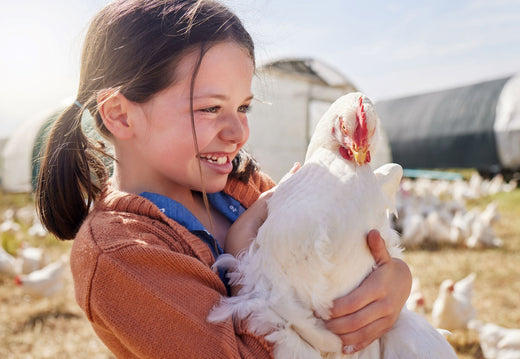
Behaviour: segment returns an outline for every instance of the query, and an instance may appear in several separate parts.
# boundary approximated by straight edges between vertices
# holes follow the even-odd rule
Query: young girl
[[[216,257],[225,251],[236,254],[247,246],[268,213],[264,193],[275,185],[241,149],[249,135],[247,111],[253,98],[251,83],[254,70],[254,53],[252,40],[235,15],[218,3],[211,1],[177,0],[118,0],[106,6],[93,20],[85,41],[77,100],[57,120],[50,134],[40,173],[38,193],[38,209],[44,225],[60,239],[75,239],[71,254],[71,264],[77,300],[97,334],[116,356],[122,358],[268,358],[272,356],[272,344],[247,330],[247,322],[212,324],[206,321],[208,312],[228,291],[225,276],[210,270]],[[340,336],[348,351],[357,351],[386,332],[394,323],[408,296],[411,284],[410,271],[404,262],[390,258],[378,233],[369,233],[368,243],[379,266],[356,291],[335,301],[327,328]],[[104,148],[85,136],[81,128],[81,115],[86,110],[91,113],[100,132],[114,147],[114,171],[109,179]]]

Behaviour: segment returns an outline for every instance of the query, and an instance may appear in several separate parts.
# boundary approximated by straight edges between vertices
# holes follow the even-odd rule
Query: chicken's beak
[[[362,166],[365,162],[365,157],[366,157],[364,152],[362,151],[353,151],[354,158],[356,162],[359,166]]]
[[[368,152],[366,148],[360,148],[356,151],[357,150],[352,150],[355,162],[360,166],[364,165],[365,163],[369,162],[369,158]]]

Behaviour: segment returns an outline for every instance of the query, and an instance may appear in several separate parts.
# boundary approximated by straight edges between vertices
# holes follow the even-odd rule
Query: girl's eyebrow
[[[229,100],[229,96],[221,94],[203,94],[205,95],[194,96],[194,100],[204,99],[211,98],[218,99],[224,101]],[[251,101],[254,97],[254,95],[252,93],[251,95],[247,97],[244,101]]]

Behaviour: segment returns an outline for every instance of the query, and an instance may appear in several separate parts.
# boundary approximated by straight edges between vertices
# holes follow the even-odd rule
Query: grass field
[[[440,283],[447,278],[458,280],[472,272],[476,273],[474,296],[474,304],[478,312],[477,316],[480,320],[497,324],[502,326],[520,328],[520,188],[510,193],[502,193],[474,201],[468,205],[483,207],[492,200],[498,201],[501,218],[494,228],[504,244],[502,248],[492,249],[471,250],[462,248],[439,248],[435,250],[406,250],[404,259],[409,263],[413,274],[421,280],[421,286],[426,299],[426,316],[429,320],[432,304],[437,295]],[[18,359],[61,358],[114,358],[97,338],[75,302],[69,273],[67,273],[67,282],[65,290],[54,298],[34,299],[24,295],[19,288],[14,285],[11,277],[0,275],[0,358]],[[63,253],[70,251],[71,242],[60,242],[50,236],[46,238],[30,238],[25,233],[27,228],[23,227],[18,233],[1,233],[2,244],[7,250],[14,251],[19,243],[23,240],[35,246],[44,246],[52,259],[56,259]],[[470,331],[453,332],[449,340],[456,349],[460,358],[483,358],[479,347],[477,335]],[[10,195],[0,194],[0,216],[7,208],[14,207],[20,208],[31,203],[31,197],[27,195]]]

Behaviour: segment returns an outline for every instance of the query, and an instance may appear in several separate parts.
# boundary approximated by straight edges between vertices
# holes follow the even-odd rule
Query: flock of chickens
[[[520,359],[520,329],[505,328],[492,323],[484,323],[477,319],[477,312],[472,302],[475,273],[472,273],[456,282],[451,279],[444,280],[440,285],[438,295],[432,306],[431,319],[434,326],[442,330],[447,330],[446,335],[450,335],[451,331],[469,329],[477,332],[483,354],[486,359]],[[425,315],[425,300],[421,291],[419,279],[414,278],[411,293],[406,305],[409,309]]]
[[[517,188],[517,180],[505,182],[502,176],[498,175],[489,180],[484,179],[475,172],[469,181],[457,180],[453,181],[422,178],[414,180],[406,178],[402,180],[400,190],[397,194],[398,217],[394,217],[392,223],[395,229],[401,233],[401,241],[405,247],[414,248],[426,243],[433,243],[441,246],[445,244],[470,248],[492,248],[502,246],[502,241],[494,232],[493,227],[500,219],[496,201],[492,202],[483,209],[475,208],[468,210],[465,201],[503,192],[509,192]],[[505,328],[492,323],[484,323],[477,319],[477,313],[472,302],[475,272],[457,281],[447,279],[442,282],[439,288],[438,295],[432,306],[431,318],[433,326],[449,331],[470,329],[477,332],[483,354],[486,359],[520,359],[520,329]],[[425,315],[425,301],[418,278],[414,278],[411,293],[406,305],[411,310]]]
[[[406,247],[418,247],[426,243],[433,243],[441,246],[445,244],[475,248],[501,247],[502,243],[501,239],[496,236],[493,227],[500,218],[496,203],[492,202],[484,209],[474,208],[468,210],[465,203],[469,199],[475,199],[501,192],[510,192],[517,186],[516,179],[506,183],[502,176],[498,175],[490,180],[484,179],[475,172],[469,181],[459,180],[452,181],[421,178],[414,180],[405,177],[401,183],[400,190],[397,194],[397,206],[398,216],[393,219],[394,228],[401,233],[401,243]]]
[[[42,247],[31,247],[27,242],[21,241],[19,247],[16,251],[15,255],[8,253],[0,244],[0,275],[3,275],[12,277],[16,285],[21,287],[24,293],[36,298],[47,297],[57,294],[64,288],[64,273],[68,264],[68,255],[64,254],[57,261],[50,261],[49,257]],[[21,229],[20,222],[30,223],[30,227],[27,231],[29,236],[43,237],[47,234],[37,217],[35,211],[31,206],[21,208],[16,213],[13,209],[9,209],[3,213],[3,221],[0,225],[0,233],[9,233],[15,236]]]

